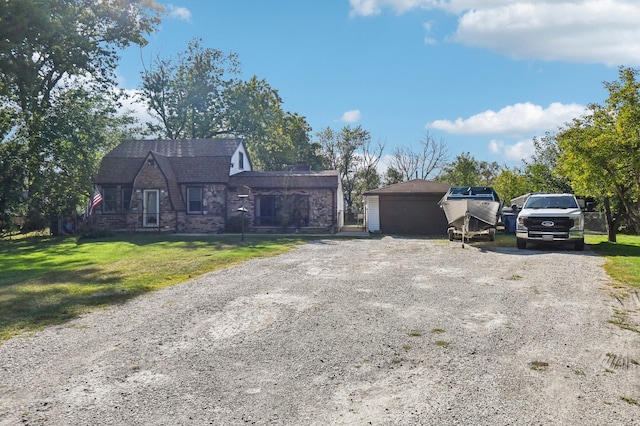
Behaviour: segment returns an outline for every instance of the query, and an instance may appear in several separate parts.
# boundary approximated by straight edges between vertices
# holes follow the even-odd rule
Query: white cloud
[[[342,116],[340,120],[342,122],[349,123],[353,123],[359,121],[361,117],[361,113],[359,109],[355,109],[355,110],[346,111]]]
[[[350,16],[366,16],[377,15],[381,13],[382,8],[389,8],[394,9],[399,14],[406,12],[414,8],[419,7],[423,4],[429,4],[433,3],[432,1],[416,0],[349,0],[351,7]]]
[[[640,63],[640,12],[640,3],[620,0],[592,0],[588,1],[564,1],[537,3],[523,1],[497,7],[481,9],[465,12],[460,19],[459,24],[454,40],[470,45],[484,47],[520,59],[539,59],[553,61],[562,61],[596,63],[611,65]]]
[[[390,9],[399,14],[415,9],[439,9],[458,15],[458,27],[451,39],[459,43],[486,48],[515,58],[594,63],[603,63],[609,65],[635,65],[640,64],[640,7],[638,0],[560,0],[550,1],[522,0],[488,0],[480,2],[476,0],[350,0],[352,15],[368,16],[379,14],[385,9]]]
[[[493,140],[490,141],[488,147],[490,153],[499,156],[505,161],[518,162],[530,159],[535,152],[535,148],[533,143],[533,139],[525,140],[518,141],[512,144],[508,144],[503,141]]]
[[[426,127],[447,132],[451,134],[480,135],[487,134],[496,135],[500,134],[504,135],[519,136],[529,135],[537,132],[552,131],[566,123],[586,113],[586,108],[578,104],[569,104],[553,103],[546,108],[527,102],[507,106],[498,111],[488,110],[465,119],[459,118],[453,121],[444,119],[428,123]]]
[[[169,12],[169,16],[176,19],[188,22],[191,22],[192,14],[190,10],[184,7],[177,7],[173,5],[169,4],[167,8]]]
[[[127,89],[123,91],[126,93],[127,97],[121,101],[123,106],[120,109],[120,113],[128,116],[132,116],[138,120],[138,124],[143,125],[148,122],[157,123],[159,121],[148,113],[146,103],[142,101],[139,95],[139,91],[134,89]]]
[[[424,23],[423,24],[423,28],[427,34],[430,33],[434,24],[434,21],[429,21]],[[427,36],[424,39],[425,44],[428,45],[436,45],[438,41],[434,38]]]

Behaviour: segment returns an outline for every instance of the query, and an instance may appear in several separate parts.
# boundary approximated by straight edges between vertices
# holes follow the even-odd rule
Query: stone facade
[[[328,189],[288,189],[286,192],[281,190],[264,190],[252,192],[248,197],[244,199],[244,206],[249,223],[249,227],[248,232],[270,233],[281,232],[293,232],[308,233],[319,232],[323,233],[330,232],[337,232],[336,203],[335,198],[336,196],[335,191]],[[301,227],[287,226],[260,226],[256,225],[255,220],[257,214],[255,203],[256,197],[263,196],[282,196],[286,195],[304,196],[308,197],[309,205],[309,224]],[[238,196],[238,191],[229,191],[228,209],[227,213],[229,217],[241,215],[238,209],[241,208],[243,201]]]
[[[261,232],[265,233],[286,232],[310,233],[315,232],[336,232],[336,226],[334,192],[328,189],[294,190],[287,191],[287,195],[296,195],[307,196],[309,201],[309,224],[300,228],[276,226],[255,226],[255,199],[259,196],[281,196],[285,192],[276,190],[268,190],[252,193],[242,201],[237,191],[228,191],[225,185],[203,185],[203,212],[199,214],[188,214],[185,210],[177,211],[172,208],[171,198],[166,187],[159,186],[157,182],[147,182],[159,191],[159,224],[151,226],[144,227],[143,216],[143,188],[133,188],[131,198],[129,211],[122,212],[122,198],[118,197],[118,214],[98,214],[94,222],[94,226],[119,231],[137,231],[145,229],[191,233],[216,233],[223,232],[228,218],[242,215],[239,210],[244,202],[245,213],[249,226],[245,232]],[[187,185],[180,185],[181,198],[186,199]],[[122,194],[123,186],[117,186],[117,193]]]
[[[223,232],[226,221],[226,188],[222,185],[203,185],[203,212],[200,214],[189,214],[185,212],[180,212],[177,223],[176,230],[182,232]],[[187,187],[183,185],[180,192],[186,197]]]
[[[241,205],[245,207],[245,232],[335,232],[339,223],[338,216],[342,194],[337,171],[316,171],[293,168],[279,172],[253,172],[244,142],[237,139],[138,140],[124,141],[102,159],[96,182],[107,200],[93,218],[93,226],[112,230],[131,231],[143,230],[198,233],[232,232],[241,225]],[[257,208],[256,200],[262,202],[262,209]],[[240,199],[239,194],[249,196]]]

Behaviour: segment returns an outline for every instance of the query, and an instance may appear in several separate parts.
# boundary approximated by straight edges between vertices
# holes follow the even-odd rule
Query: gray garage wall
[[[380,194],[380,222],[381,232],[387,234],[414,235],[436,236],[441,235],[446,235],[448,226],[445,216],[438,203],[444,194]]]

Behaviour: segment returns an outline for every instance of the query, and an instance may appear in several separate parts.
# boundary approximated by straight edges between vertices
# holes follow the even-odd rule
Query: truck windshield
[[[535,197],[531,197],[525,202],[524,208],[534,209],[549,208],[556,208],[560,209],[577,208],[579,207],[576,202],[575,198],[572,196],[555,196],[551,197],[537,196]]]

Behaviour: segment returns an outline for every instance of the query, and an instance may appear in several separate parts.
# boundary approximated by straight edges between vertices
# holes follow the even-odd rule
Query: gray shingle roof
[[[128,140],[124,141],[105,156],[102,161],[96,180],[98,185],[113,184],[125,184],[133,182],[136,174],[150,151],[167,159],[162,165],[163,172],[168,167],[174,175],[166,178],[181,183],[226,183],[229,177],[230,160],[237,147],[243,142],[239,139],[180,139],[178,140]]]
[[[451,186],[446,183],[431,181],[420,179],[415,179],[409,181],[396,184],[374,190],[369,191],[363,194],[366,195],[397,194],[445,194]]]
[[[125,140],[110,152],[106,156],[119,157],[146,157],[149,151],[152,151],[168,157],[207,157],[226,156],[231,157],[242,140],[231,138],[221,138],[219,139],[187,139],[165,140]]]
[[[179,210],[183,210],[186,208],[182,198],[179,186],[177,183],[177,179],[170,160],[168,157],[155,153],[151,154],[156,161],[159,167],[166,178],[167,182],[169,196],[174,209]]]

